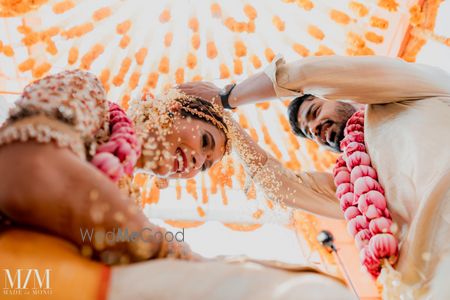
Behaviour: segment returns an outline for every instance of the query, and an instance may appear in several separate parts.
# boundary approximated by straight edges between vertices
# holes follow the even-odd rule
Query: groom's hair
[[[304,134],[301,130],[298,123],[298,112],[300,108],[304,101],[313,100],[314,96],[310,94],[305,94],[305,95],[298,97],[291,101],[288,107],[287,111],[288,113],[289,123],[294,134],[301,137],[306,138]]]

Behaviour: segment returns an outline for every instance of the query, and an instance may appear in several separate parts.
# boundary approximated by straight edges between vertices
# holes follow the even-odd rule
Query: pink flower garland
[[[124,175],[132,175],[134,167],[141,153],[141,146],[137,138],[131,121],[123,110],[116,103],[110,103],[109,111],[110,137],[108,142],[99,146],[91,162],[95,166],[115,182],[119,180]]]
[[[391,228],[393,223],[388,209],[383,189],[378,181],[377,172],[371,165],[371,161],[364,144],[364,111],[358,111],[348,120],[344,131],[345,137],[341,142],[340,146],[344,153],[338,158],[333,171],[336,188],[336,195],[340,201],[340,206],[348,223],[348,230],[355,239],[356,244],[360,251],[360,258],[363,265],[371,275],[377,278],[381,270],[383,260],[387,259],[391,264],[395,263],[398,253],[398,243],[392,232]]]

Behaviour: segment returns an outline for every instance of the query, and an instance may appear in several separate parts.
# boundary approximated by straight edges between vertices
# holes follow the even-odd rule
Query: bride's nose
[[[193,152],[191,157],[192,159],[192,161],[193,169],[197,170],[201,170],[203,165],[205,162],[206,158],[206,154],[195,152]]]

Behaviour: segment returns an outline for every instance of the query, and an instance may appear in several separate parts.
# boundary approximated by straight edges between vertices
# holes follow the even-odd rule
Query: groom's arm
[[[271,100],[283,97],[295,97],[310,94],[329,100],[349,100],[363,104],[378,104],[396,102],[407,100],[418,100],[431,97],[450,96],[450,75],[437,67],[414,63],[408,63],[398,58],[374,56],[349,57],[343,56],[324,56],[322,57],[309,57],[286,64],[281,57],[276,58],[264,71],[253,75],[236,85],[229,95],[228,101],[231,107]],[[179,87],[188,94],[197,95],[208,100],[212,100],[220,104],[220,100],[218,96],[220,89],[211,83],[203,82],[184,83]]]
[[[450,96],[450,78],[449,74],[438,68],[420,64],[406,62],[398,58],[370,56],[358,57],[332,56],[311,57],[286,64],[282,58],[277,58],[266,69],[264,73],[255,74],[236,86],[230,95],[229,104],[234,107],[244,104],[267,100],[273,97],[285,97],[300,96],[304,94],[311,94],[329,100],[350,100],[364,104],[377,104],[395,102],[406,100],[417,100],[431,97]]]

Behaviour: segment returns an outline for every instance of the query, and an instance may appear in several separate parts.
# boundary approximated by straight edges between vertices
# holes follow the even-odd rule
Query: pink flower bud
[[[336,176],[339,172],[346,171],[348,172],[348,169],[346,165],[344,166],[342,166],[338,168],[334,168],[333,172],[333,176]]]
[[[364,229],[360,231],[355,235],[355,242],[357,246],[360,250],[365,247],[369,244],[369,241],[372,235],[368,229]]]
[[[346,170],[347,171],[342,171],[337,174],[334,178],[334,182],[336,186],[338,186],[343,183],[350,183],[350,173]]]
[[[119,143],[115,141],[110,141],[106,143],[99,146],[96,151],[98,153],[105,152],[114,153],[119,146]]]
[[[384,234],[379,234],[375,235],[370,239],[368,247],[375,256],[380,259],[383,258],[387,258],[396,257],[398,250],[398,246],[397,242],[395,238],[392,234],[386,233],[382,233]]]
[[[358,166],[354,166],[351,172],[351,183],[353,183],[359,178],[363,177],[368,176],[376,180],[377,180],[377,174],[375,170],[370,166],[364,165],[356,165]]]
[[[358,124],[354,123],[356,124],[351,124],[345,128],[344,133],[345,136],[351,132],[355,132],[359,131],[360,132],[364,132],[364,127],[362,125]]]
[[[366,152],[365,144],[356,142],[352,142],[347,145],[347,146],[344,150],[345,155],[348,157],[355,152],[359,151],[362,152]]]
[[[133,147],[137,146],[138,144],[138,142],[135,136],[133,135],[128,134],[124,133],[116,133],[118,134],[113,133],[110,139],[111,141],[115,141],[121,139],[125,140],[128,143]]]
[[[389,219],[384,217],[380,217],[370,221],[369,226],[370,231],[375,235],[375,234],[384,233],[391,233],[392,220]]]
[[[112,132],[116,132],[117,131],[121,128],[125,127],[126,128],[132,128],[129,123],[125,122],[118,122],[113,124],[112,125],[112,129],[111,127]]]
[[[380,192],[384,192],[383,191],[379,183],[371,177],[366,176],[357,179],[354,184],[354,189],[355,197],[359,199],[360,195],[364,194],[372,190],[376,190]]]
[[[356,151],[349,156],[347,162],[347,167],[351,170],[356,166],[361,165],[365,165],[370,166],[371,162],[369,155],[367,153],[359,151]]]
[[[378,218],[382,216],[382,211],[378,209],[372,204],[370,205],[369,205],[365,214],[365,216],[369,219],[373,219]]]
[[[359,215],[361,215],[361,212],[354,206],[349,206],[345,209],[344,216],[347,221],[352,219]]]
[[[370,249],[369,246],[368,247],[364,247],[360,252],[360,258],[361,262],[366,268],[369,273],[373,276],[377,277],[381,268],[381,264],[380,261],[374,254]]]
[[[376,190],[372,190],[370,191],[369,191],[365,194],[367,199],[368,203],[373,204],[379,209],[383,211],[386,209],[386,200],[384,196],[380,191]]]
[[[338,186],[336,190],[336,195],[339,200],[342,196],[343,195],[350,192],[353,192],[353,185],[349,183],[343,183]]]
[[[120,127],[116,127],[115,131],[114,129],[113,132],[114,134],[123,133],[134,135],[135,133],[134,129],[130,126],[122,126]]]
[[[340,203],[340,207],[342,211],[346,211],[347,208],[353,205],[354,199],[354,194],[351,192],[347,192],[349,193],[346,193],[339,198]]]
[[[335,168],[334,166],[335,170],[337,168],[344,167],[342,166],[346,167],[346,163],[344,159],[340,156],[336,161]]]
[[[115,154],[121,162],[125,161],[131,154],[132,153],[134,153],[132,148],[131,147],[128,143],[120,143],[119,147],[118,148],[115,153]]]
[[[365,216],[361,215],[359,215],[349,221],[347,225],[348,232],[353,236],[355,236],[359,231],[364,229],[368,229],[368,223]]]
[[[353,124],[358,124],[362,126],[364,126],[364,117],[362,116],[352,116],[347,122],[346,126],[349,126]]]
[[[357,206],[360,211],[364,214],[366,213],[367,209],[370,204],[367,199],[367,194],[364,194],[360,196],[357,201]]]

